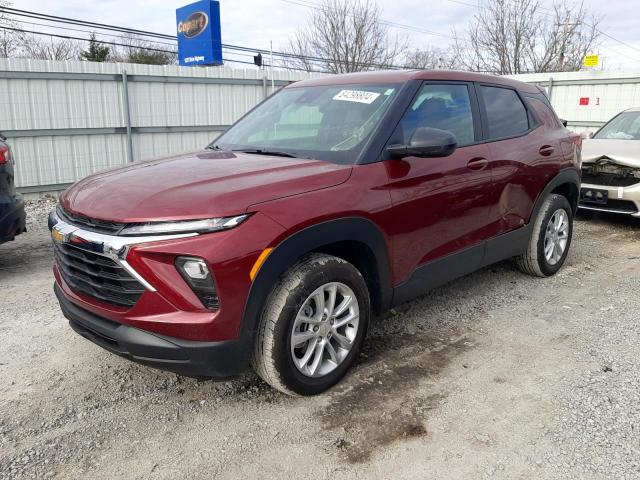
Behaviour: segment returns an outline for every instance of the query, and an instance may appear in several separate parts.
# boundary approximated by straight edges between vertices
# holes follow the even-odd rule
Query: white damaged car
[[[584,140],[582,151],[582,183],[579,206],[583,209],[625,214],[640,218],[640,108],[633,108],[622,112],[610,120],[590,138]]]

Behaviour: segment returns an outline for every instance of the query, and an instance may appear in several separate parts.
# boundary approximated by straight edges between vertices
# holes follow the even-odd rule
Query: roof
[[[533,85],[504,77],[468,72],[441,70],[388,70],[386,71],[372,71],[324,76],[297,82],[289,87],[336,85],[387,83],[404,83],[411,80],[438,80],[483,82],[508,86],[524,92],[539,93],[538,89]]]

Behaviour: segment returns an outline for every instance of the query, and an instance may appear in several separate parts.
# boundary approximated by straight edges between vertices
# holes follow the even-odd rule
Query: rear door
[[[456,136],[458,147],[451,156],[440,158],[428,158],[408,157],[401,159],[386,160],[385,164],[389,177],[389,188],[392,204],[390,223],[393,227],[394,272],[399,281],[405,280],[417,267],[428,262],[481,243],[486,237],[489,203],[488,189],[491,182],[491,175],[488,168],[488,147],[479,141],[481,135],[478,108],[472,84],[463,82],[425,82],[417,94],[393,135],[389,143],[408,144],[412,134],[418,127],[430,127],[449,131]],[[482,250],[478,250],[464,261],[471,270],[480,265],[482,260]]]
[[[512,88],[500,85],[477,84],[478,99],[483,117],[484,134],[489,150],[489,170],[492,176],[491,195],[489,215],[489,235],[493,237],[514,230],[528,223],[537,196],[563,156],[558,136],[550,134],[549,129],[519,92]]]

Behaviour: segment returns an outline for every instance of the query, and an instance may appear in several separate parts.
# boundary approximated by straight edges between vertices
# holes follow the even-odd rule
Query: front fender
[[[377,292],[372,292],[378,296],[378,308],[383,311],[389,307],[391,300],[391,288],[389,256],[384,236],[376,224],[370,220],[360,217],[347,217],[330,220],[307,227],[292,234],[279,243],[269,255],[255,277],[246,300],[241,330],[244,337],[252,338],[258,326],[261,314],[268,296],[283,273],[305,254],[319,249],[324,246],[343,241],[355,241],[366,245],[371,251],[375,260],[375,265],[377,281]]]

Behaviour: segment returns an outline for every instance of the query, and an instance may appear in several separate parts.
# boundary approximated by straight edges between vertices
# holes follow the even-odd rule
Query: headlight
[[[211,273],[206,263],[203,259],[195,257],[178,257],[175,261],[176,267],[184,279],[201,301],[207,309],[214,310],[219,307],[219,301]]]
[[[248,218],[248,214],[238,216],[197,220],[176,221],[164,222],[152,222],[141,224],[132,224],[124,228],[119,234],[123,236],[139,236],[165,234],[196,233],[206,233],[229,229],[238,225]]]

